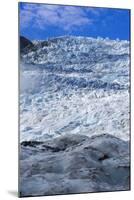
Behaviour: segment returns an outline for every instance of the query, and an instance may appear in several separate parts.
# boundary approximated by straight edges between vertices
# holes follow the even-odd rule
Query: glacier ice
[[[77,134],[77,137],[71,134],[66,136],[61,136],[57,138],[43,142],[28,141],[22,142],[21,147],[21,159],[20,163],[21,167],[20,175],[21,189],[21,196],[25,197],[26,196],[48,195],[57,194],[77,193],[86,192],[93,192],[108,191],[129,190],[129,146],[128,142],[107,134],[104,134],[100,136],[94,136],[90,137],[84,136]]]
[[[30,49],[26,54],[22,54],[22,62],[20,66],[20,116],[20,125],[21,133],[20,135],[21,141],[26,140],[44,140],[64,134],[74,133],[78,133],[91,136],[95,134],[108,133],[112,134],[120,138],[127,140],[129,139],[129,57],[129,42],[104,39],[100,39],[77,37],[70,36],[72,37],[63,37],[51,39],[47,41],[36,41],[34,50]],[[26,127],[31,127],[31,129],[26,131]]]
[[[55,38],[44,41],[33,41],[33,45],[23,50],[21,54],[20,73],[20,141],[21,145],[20,158],[20,164],[21,174],[20,182],[21,188],[21,196],[38,195],[59,194],[72,193],[102,191],[125,190],[129,189],[129,147],[130,129],[129,125],[130,101],[129,97],[130,93],[130,45],[128,41],[114,40],[99,38],[91,38],[68,36]]]

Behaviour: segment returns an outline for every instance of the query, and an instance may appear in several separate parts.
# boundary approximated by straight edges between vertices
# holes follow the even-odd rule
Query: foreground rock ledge
[[[90,138],[86,136],[78,135],[68,135],[59,137],[49,141],[44,142],[32,141],[25,141],[21,143],[20,156],[20,196],[22,197],[26,196],[49,195],[59,194],[93,192],[108,191],[129,190],[130,184],[130,172],[129,149],[129,142],[120,139],[108,134],[102,134],[104,135],[94,136]]]

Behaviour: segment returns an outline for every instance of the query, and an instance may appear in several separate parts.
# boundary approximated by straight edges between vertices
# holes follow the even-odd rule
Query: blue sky
[[[130,40],[129,31],[130,21],[129,23],[130,17],[130,11],[126,9],[125,10],[121,9],[96,8],[88,7],[71,6],[51,5],[30,3],[26,3],[22,2],[24,3],[19,3],[20,27],[20,34],[32,40],[36,39],[41,40],[51,37],[56,37],[66,35],[84,36],[91,37],[97,37],[99,36],[104,38],[107,37],[113,39]]]

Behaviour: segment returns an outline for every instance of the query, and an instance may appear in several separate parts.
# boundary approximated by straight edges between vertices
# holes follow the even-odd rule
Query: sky
[[[120,9],[100,8],[90,7],[70,6],[54,5],[42,4],[32,3],[28,3],[20,2],[19,5],[19,11],[20,25],[19,30],[21,35],[31,40],[44,40],[51,37],[57,37],[67,35],[81,36],[92,37],[100,37],[105,38],[107,37],[111,39],[130,40],[130,11],[126,9]]]

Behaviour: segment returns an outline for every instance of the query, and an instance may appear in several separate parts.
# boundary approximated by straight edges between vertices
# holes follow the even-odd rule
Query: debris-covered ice
[[[22,142],[21,146],[21,150],[20,163],[21,169],[20,173],[21,193],[22,196],[33,196],[42,195],[61,194],[72,193],[89,192],[104,191],[108,191],[129,190],[129,184],[129,143],[113,136],[106,134],[102,135],[89,137],[80,135],[75,135],[61,136],[52,140],[46,142],[42,142],[32,141]]]

